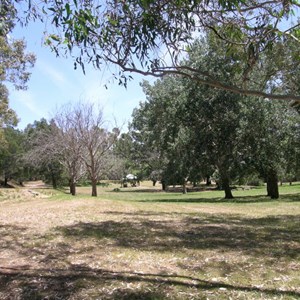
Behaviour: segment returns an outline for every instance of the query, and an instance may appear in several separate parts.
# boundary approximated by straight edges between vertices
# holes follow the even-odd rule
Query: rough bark
[[[53,189],[57,189],[57,180],[55,174],[52,173],[51,176],[52,183]]]
[[[270,171],[267,178],[267,193],[270,198],[271,196],[271,199],[278,199],[279,197],[278,180],[276,171]]]
[[[76,195],[76,183],[70,180],[69,187],[70,185],[70,194],[74,196]]]
[[[187,182],[185,178],[183,181],[182,192],[183,194],[187,194]]]
[[[211,180],[209,175],[207,175],[206,178],[206,184],[207,186],[211,185]]]
[[[97,197],[97,180],[92,180],[92,195],[93,197]]]
[[[225,193],[225,199],[230,199],[234,198],[232,194],[232,192],[230,186],[230,181],[228,177],[227,176],[223,176],[225,177],[222,177],[222,187]]]

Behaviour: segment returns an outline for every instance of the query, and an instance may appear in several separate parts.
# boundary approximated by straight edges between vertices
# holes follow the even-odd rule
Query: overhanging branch
[[[296,103],[300,103],[300,96],[291,94],[277,94],[269,93],[257,90],[247,89],[241,88],[237,86],[231,85],[226,84],[209,75],[207,72],[202,72],[187,66],[163,67],[157,68],[150,70],[145,71],[136,68],[132,68],[122,64],[107,57],[106,59],[112,63],[117,64],[124,72],[128,72],[140,74],[144,76],[151,76],[159,78],[168,75],[177,75],[187,77],[196,82],[215,88],[246,96],[250,96],[261,97],[274,100],[290,101],[294,104]]]

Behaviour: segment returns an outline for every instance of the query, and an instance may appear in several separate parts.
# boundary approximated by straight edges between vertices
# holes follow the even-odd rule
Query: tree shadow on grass
[[[237,256],[243,252],[254,257],[260,256],[266,260],[279,258],[288,260],[299,258],[300,252],[299,246],[300,222],[299,216],[289,216],[285,215],[252,219],[238,215],[176,214],[169,213],[152,215],[123,213],[123,217],[118,215],[120,221],[112,221],[80,223],[56,228],[55,236],[59,236],[63,233],[63,241],[48,243],[49,237],[45,236],[30,237],[23,226],[0,225],[0,231],[1,237],[0,246],[3,251],[10,250],[22,257],[28,257],[27,264],[12,267],[12,265],[0,266],[0,299],[89,299],[97,297],[101,299],[166,299],[170,288],[176,287],[180,289],[193,289],[197,295],[211,291],[215,294],[221,293],[220,288],[226,289],[230,292],[245,293],[245,297],[251,293],[259,293],[260,297],[268,298],[274,296],[283,297],[300,297],[300,291],[282,290],[275,288],[261,288],[216,281],[204,280],[194,277],[166,274],[147,274],[135,272],[122,272],[103,269],[93,268],[84,264],[71,264],[67,258],[80,250],[83,253],[96,250],[101,244],[104,248],[108,238],[111,247],[117,246],[145,251],[177,251],[184,254],[185,249],[204,250],[211,250],[216,252],[237,251]],[[95,241],[87,250],[83,245],[78,249],[74,245],[77,240],[84,245],[89,243],[89,239]],[[41,242],[33,247],[27,245],[27,239],[36,239]],[[127,288],[130,283],[143,285],[138,288]],[[29,263],[35,255],[37,263],[29,267]],[[86,290],[91,292],[85,297],[82,293]]]
[[[91,291],[93,297],[103,297],[106,299],[121,299],[125,300],[134,299],[166,299],[166,294],[168,291],[168,287],[192,288],[197,290],[197,296],[213,290],[217,294],[222,294],[222,289],[232,292],[257,293],[261,296],[266,297],[276,296],[283,297],[300,297],[300,293],[296,291],[283,290],[272,288],[267,288],[229,284],[219,281],[202,280],[196,277],[188,276],[153,273],[123,272],[91,268],[84,265],[74,265],[67,269],[19,268],[0,268],[0,282],[6,282],[0,288],[0,292],[4,290],[5,286],[12,285],[11,288],[18,282],[19,295],[13,299],[29,300],[34,299],[89,299],[91,295],[84,297],[81,293],[76,298],[76,294],[90,286],[96,287],[95,291]],[[144,284],[139,288],[133,289],[125,288],[130,283],[139,283]],[[116,286],[113,290],[108,293],[106,289],[101,289],[106,285],[112,287],[112,284]],[[9,290],[6,299],[11,299],[13,290]],[[120,283],[126,283],[125,287],[120,285]]]
[[[185,196],[181,198],[165,198],[151,199],[135,200],[131,200],[133,201],[151,203],[151,202],[156,203],[239,203],[246,203],[244,204],[251,203],[274,202],[300,202],[300,194],[285,194],[280,196],[280,198],[275,200],[263,195],[245,196],[237,196],[232,199],[226,199],[223,197],[219,197],[205,198],[201,197],[197,198],[187,197]]]
[[[179,220],[152,220],[144,215],[138,216],[136,213],[133,220],[114,221],[108,221],[93,223],[79,223],[72,225],[57,228],[65,237],[79,239],[90,238],[94,238],[100,241],[104,239],[111,239],[116,246],[145,250],[146,251],[166,251],[186,249],[205,249],[225,251],[241,251],[249,255],[256,255],[276,258],[281,257],[295,258],[300,257],[300,246],[299,242],[300,230],[300,216],[294,216],[286,215],[253,219],[240,216],[204,215],[198,217],[184,216]]]
[[[155,188],[137,188],[139,189],[134,188],[130,188],[126,189],[123,188],[117,192],[126,193],[167,193],[161,189]],[[115,192],[113,189],[111,192]]]

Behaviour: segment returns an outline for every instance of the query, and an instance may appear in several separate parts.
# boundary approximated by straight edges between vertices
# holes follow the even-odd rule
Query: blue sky
[[[12,38],[25,38],[27,45],[27,51],[35,53],[37,58],[35,66],[32,70],[32,74],[26,91],[17,91],[11,88],[10,91],[10,107],[15,110],[20,120],[17,128],[24,129],[26,125],[44,117],[49,120],[57,108],[69,102],[88,101],[92,102],[103,107],[104,114],[106,119],[111,120],[116,119],[119,126],[123,125],[125,132],[133,109],[138,106],[140,101],[144,101],[145,97],[139,84],[143,78],[139,76],[134,76],[134,80],[129,83],[127,89],[113,82],[107,83],[112,77],[110,70],[102,71],[96,70],[91,66],[87,66],[85,76],[80,68],[73,70],[73,59],[59,58],[47,47],[43,45],[43,37],[44,25],[38,23],[34,23],[27,27],[17,27],[12,34]],[[146,80],[153,81],[151,77]],[[107,84],[108,90],[103,86]]]

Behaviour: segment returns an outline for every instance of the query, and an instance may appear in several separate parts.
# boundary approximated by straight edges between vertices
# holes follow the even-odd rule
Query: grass
[[[78,196],[74,197],[61,191],[38,190],[40,196],[34,197],[21,189],[16,192],[15,198],[1,190],[0,200],[0,299],[274,299],[300,299],[300,184],[291,186],[285,185],[280,188],[281,198],[275,201],[265,197],[265,188],[232,191],[236,199],[224,200],[222,191],[209,191],[191,192],[186,195],[175,192],[162,192],[149,186],[123,189],[113,192],[117,185],[98,187],[99,198],[90,198],[91,187],[78,187]]]

